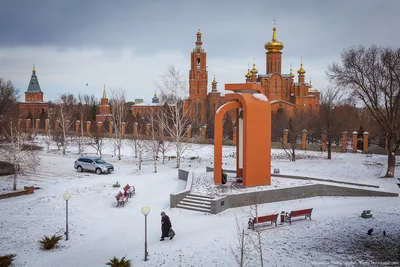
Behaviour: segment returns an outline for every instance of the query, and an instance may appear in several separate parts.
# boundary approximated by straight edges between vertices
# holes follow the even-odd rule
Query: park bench
[[[124,205],[127,201],[128,203],[128,197],[124,196],[124,195],[120,190],[119,193],[115,196],[117,200],[117,206],[115,207],[120,207],[122,205],[123,208],[124,206]]]
[[[249,219],[248,224],[248,229],[250,229],[250,228],[254,230],[254,228],[256,224],[260,224],[268,222],[271,222],[271,226],[274,222],[276,227],[277,225],[278,212],[277,214],[273,214],[269,215],[256,217],[252,218]]]
[[[133,194],[135,194],[135,188],[134,186],[130,186],[128,183],[123,189],[124,189],[124,196],[127,197],[132,197]]]
[[[309,209],[307,209],[291,211],[290,213],[286,213],[285,218],[287,223],[288,221],[291,225],[291,222],[293,217],[305,216],[305,220],[308,217],[311,221],[311,215],[313,208]]]

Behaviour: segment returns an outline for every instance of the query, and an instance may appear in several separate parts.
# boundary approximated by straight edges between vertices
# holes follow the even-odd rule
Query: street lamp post
[[[71,194],[69,192],[65,192],[63,195],[63,197],[66,202],[66,233],[65,231],[66,236],[66,240],[68,240],[68,202],[70,199],[71,198]]]
[[[147,216],[150,212],[150,208],[147,206],[143,206],[145,207],[142,207],[141,211],[142,213],[145,217],[145,254],[144,261],[147,261],[148,252],[147,251]]]

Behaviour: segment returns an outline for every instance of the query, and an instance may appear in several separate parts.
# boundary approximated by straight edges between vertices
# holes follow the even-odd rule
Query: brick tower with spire
[[[99,106],[99,114],[96,115],[96,122],[100,122],[98,121],[104,122],[107,118],[107,117],[111,116],[110,112],[110,108],[109,101],[106,94],[106,88],[104,84],[103,95],[101,99],[101,103]]]

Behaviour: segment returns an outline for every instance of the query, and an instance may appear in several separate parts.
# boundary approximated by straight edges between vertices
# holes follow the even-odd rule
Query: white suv
[[[114,166],[111,164],[106,162],[100,158],[96,157],[80,157],[75,161],[74,166],[74,167],[78,172],[87,171],[93,171],[100,175],[100,174],[105,173],[109,173],[113,171],[114,171]]]

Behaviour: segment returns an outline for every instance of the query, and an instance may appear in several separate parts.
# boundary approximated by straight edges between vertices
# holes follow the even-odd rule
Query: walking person
[[[169,237],[169,232],[172,231],[172,225],[169,216],[167,216],[165,212],[161,212],[161,225],[162,235],[160,241],[164,241],[165,236],[166,237]],[[174,232],[171,236],[170,234],[170,240],[172,240],[174,236]]]

